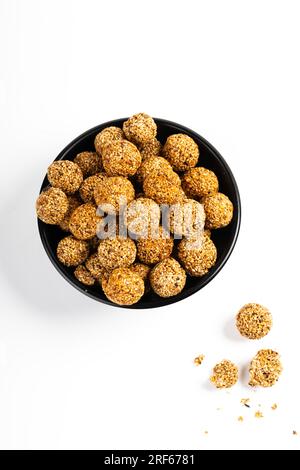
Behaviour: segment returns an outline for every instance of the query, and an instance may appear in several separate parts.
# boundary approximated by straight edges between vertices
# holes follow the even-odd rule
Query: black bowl
[[[163,144],[169,135],[176,133],[184,133],[193,138],[199,146],[200,154],[199,164],[215,172],[219,180],[220,190],[230,198],[234,207],[234,216],[230,224],[225,228],[212,231],[212,238],[218,250],[218,255],[216,264],[206,275],[200,278],[188,276],[185,288],[179,295],[168,298],[161,298],[152,292],[145,295],[140,301],[128,308],[155,308],[179,301],[195,293],[209,283],[219,272],[223,267],[233,251],[239,232],[241,216],[241,206],[238,188],[233,175],[227,163],[215,148],[201,136],[189,129],[176,123],[161,119],[155,119],[158,129],[158,138]],[[99,285],[88,287],[81,284],[73,275],[74,268],[67,268],[58,261],[56,254],[57,243],[67,234],[56,226],[48,225],[38,219],[38,226],[41,239],[46,252],[55,267],[63,277],[81,292],[96,300],[110,305],[117,306],[106,298]],[[72,160],[80,152],[93,149],[95,135],[108,126],[116,126],[121,127],[126,118],[104,123],[89,130],[72,141],[58,156],[55,160]],[[42,184],[41,191],[49,184],[46,176]]]

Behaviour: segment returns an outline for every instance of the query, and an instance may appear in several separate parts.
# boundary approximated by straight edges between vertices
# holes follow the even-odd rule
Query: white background
[[[293,436],[292,430],[300,431],[299,392],[299,166],[300,71],[299,66],[299,1],[134,1],[0,0],[1,79],[0,84],[1,232],[0,287],[1,291],[0,336],[0,448],[197,449],[291,449],[300,447],[300,436]],[[136,311],[108,307],[85,297],[64,281],[50,263],[39,240],[34,209],[34,203],[47,167],[65,145],[82,132],[100,123],[142,111],[181,123],[195,130],[212,142],[232,167],[241,191],[243,214],[241,233],[232,257],[217,278],[200,292],[177,304],[154,310]],[[284,373],[279,383],[272,389],[252,391],[247,386],[247,363],[261,347],[275,348],[282,354]],[[260,302],[269,307],[274,317],[274,328],[264,340],[253,342],[240,338],[234,328],[234,318],[237,311],[246,302]],[[212,366],[223,358],[231,359],[242,367],[241,383],[228,392],[214,390],[208,381]],[[207,355],[200,368],[193,366],[193,358],[200,353]],[[251,397],[252,408],[247,409],[240,406],[240,398]],[[265,414],[263,419],[253,418],[259,408]],[[269,409],[274,402],[278,403],[278,411]],[[243,424],[237,421],[239,414],[245,417]]]

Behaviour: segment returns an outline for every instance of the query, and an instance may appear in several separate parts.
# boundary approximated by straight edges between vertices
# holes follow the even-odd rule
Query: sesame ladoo
[[[229,198],[225,195],[221,193],[215,193],[217,194],[210,195],[203,198],[201,202],[203,204],[206,216],[206,227],[209,229],[217,229],[225,227],[231,222],[233,215],[233,205]]]
[[[200,239],[185,239],[181,240],[178,246],[178,258],[181,263],[186,271],[192,276],[200,277],[205,275],[214,265],[216,261],[217,257],[217,251],[216,247],[211,239],[204,233]]]
[[[162,151],[163,156],[169,161],[175,171],[181,172],[186,171],[191,168],[195,167],[198,161],[199,155],[199,150],[198,146],[192,138],[184,134],[174,134],[168,137]]]
[[[205,223],[205,214],[203,206],[198,202],[192,199],[186,199],[179,203],[174,204],[170,209],[169,214],[169,219],[170,229],[171,233],[175,234],[177,238],[183,238],[181,237],[191,238],[202,235]]]
[[[81,265],[77,266],[74,272],[75,277],[79,280],[78,281],[87,286],[91,286],[95,284],[95,280],[94,278],[84,265]]]
[[[99,172],[103,169],[102,161],[99,155],[95,152],[88,151],[84,151],[76,155],[75,159],[74,157],[74,162],[79,166],[83,174],[83,177],[86,178],[90,176],[94,175]]]
[[[149,265],[155,264],[170,256],[172,252],[174,243],[172,239],[168,237],[168,234],[165,234],[161,226],[158,231],[158,232],[152,236],[145,238],[141,238],[137,240],[137,255],[139,259],[142,263]]]
[[[112,270],[119,267],[127,267],[134,263],[136,256],[137,250],[134,241],[129,238],[124,238],[120,236],[116,236],[115,238],[108,238],[105,240],[101,240],[98,247],[98,257],[102,266],[108,270]]]
[[[185,285],[186,281],[186,274],[184,270],[178,262],[173,258],[167,258],[162,261],[155,266],[152,270],[150,274],[150,282],[151,286],[155,293],[161,297],[168,298],[179,294],[183,289]]]
[[[165,175],[150,175],[145,178],[143,185],[143,189],[146,196],[152,199],[159,204],[167,204],[171,205],[183,200],[184,194],[181,187],[172,183],[166,179]]]
[[[145,144],[152,141],[156,137],[157,128],[156,124],[152,117],[144,113],[140,113],[134,115],[127,120],[123,125],[123,130],[125,135],[128,140],[133,142],[136,144],[144,145]]]
[[[38,198],[36,202],[36,212],[39,219],[48,224],[54,225],[60,223],[66,215],[68,210],[69,204],[68,199],[65,193],[61,190],[57,188],[49,188],[41,193]]]
[[[135,195],[135,191],[133,186],[131,182],[125,177],[118,176],[116,177],[110,177],[104,178],[102,182],[96,185],[94,189],[94,196],[96,204],[102,208],[106,212],[110,214],[115,214],[119,212],[121,206],[129,203],[134,200]]]
[[[128,268],[118,268],[112,271],[112,272],[102,285],[103,290],[108,299],[117,304],[126,306],[132,305],[138,302],[143,295],[145,290],[144,282],[140,276]]]
[[[75,163],[71,161],[66,160],[54,161],[49,167],[47,174],[49,182],[52,187],[61,189],[63,191],[67,194],[72,194],[76,192],[79,188],[83,180],[83,175],[81,170],[79,166]]]
[[[106,178],[107,177],[106,173],[102,172],[92,176],[87,177],[83,182],[80,187],[79,192],[81,198],[85,203],[90,202],[94,202],[94,190],[97,185],[102,183],[105,177]]]
[[[89,247],[87,242],[82,240],[77,239],[71,235],[64,238],[58,243],[57,250],[57,256],[60,262],[65,265],[69,267],[78,265],[84,262],[88,256],[89,252]]]
[[[213,374],[210,378],[210,380],[215,387],[220,389],[223,388],[230,388],[237,383],[238,379],[238,367],[232,362],[228,360],[223,360],[215,366],[213,370]]]
[[[151,156],[159,156],[161,153],[162,149],[162,145],[158,139],[154,138],[154,139],[145,143],[140,146],[139,147],[142,159],[143,160]]]
[[[214,172],[210,170],[203,167],[195,167],[197,168],[192,168],[183,175],[182,180],[182,186],[184,190],[189,197],[195,198],[201,198],[218,192],[219,186],[217,177]]]
[[[133,143],[126,140],[120,140],[106,145],[103,150],[102,155],[103,166],[106,173],[110,176],[133,176],[137,171],[140,165],[142,160],[141,155],[138,149]]]
[[[255,386],[268,387],[274,386],[278,380],[282,372],[282,365],[280,359],[279,353],[270,349],[263,349],[258,351],[255,357],[251,361],[249,370],[250,376],[249,385],[255,387]]]
[[[82,205],[75,209],[70,218],[69,227],[72,234],[77,238],[81,240],[88,240],[93,238],[97,233],[98,225],[101,219],[97,214],[97,209],[95,205],[90,203],[87,203]]]
[[[268,309],[259,304],[253,303],[249,303],[242,307],[238,313],[236,319],[236,325],[241,335],[250,339],[260,339],[267,335],[271,329],[272,325],[272,316]]]
[[[120,128],[113,126],[104,129],[99,133],[96,136],[94,140],[94,145],[97,153],[101,156],[103,151],[106,146],[110,144],[121,140],[124,138],[124,134],[122,130]]]
[[[125,215],[125,219],[124,221],[127,227],[129,234],[135,238],[146,237],[153,232],[157,230],[159,225],[160,219],[160,208],[158,204],[151,199],[143,197],[134,200],[128,204]]]

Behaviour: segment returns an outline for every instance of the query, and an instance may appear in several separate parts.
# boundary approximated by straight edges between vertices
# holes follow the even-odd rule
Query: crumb
[[[239,416],[238,419],[239,422],[243,422],[244,420],[243,416]]]
[[[204,432],[205,435],[208,435],[208,431],[206,429]]]
[[[256,411],[254,416],[256,417],[254,418],[263,418],[263,413],[260,411]]]
[[[240,401],[245,407],[250,408],[249,401],[251,400],[248,398],[242,398]]]
[[[293,435],[298,435],[298,432],[294,430],[293,431]]]
[[[201,365],[205,357],[202,353],[201,355],[197,356],[194,360],[194,364],[197,366]]]
[[[278,407],[278,406],[275,402],[271,407],[272,410],[276,410]]]

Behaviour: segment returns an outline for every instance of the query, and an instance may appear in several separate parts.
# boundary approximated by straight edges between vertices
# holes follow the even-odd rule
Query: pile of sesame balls
[[[57,225],[64,235],[57,245],[57,258],[64,265],[74,270],[74,275],[79,282],[87,286],[99,286],[110,301],[119,305],[131,305],[139,301],[143,295],[152,289],[157,295],[165,298],[178,295],[185,287],[187,276],[203,277],[214,265],[217,259],[217,249],[211,237],[211,231],[225,227],[231,222],[233,215],[233,204],[226,195],[219,192],[218,178],[211,170],[195,165],[202,164],[198,146],[192,138],[184,134],[171,134],[163,144],[157,138],[157,126],[153,118],[144,113],[138,113],[124,122],[123,127],[107,127],[95,136],[94,149],[75,154],[73,161],[62,160],[56,161],[49,166],[47,174],[49,184],[38,197],[36,204],[37,217],[46,224]],[[120,201],[127,206],[125,220],[129,236],[112,233],[105,239],[98,239],[97,234],[104,217],[96,209],[100,207],[104,214],[118,214],[121,210]],[[186,208],[190,208],[191,220],[180,222],[171,214],[169,219],[171,236],[167,236],[162,225],[161,204],[176,207],[176,213],[182,213]],[[150,223],[156,225],[156,231],[149,230]],[[182,238],[178,244],[173,242],[178,236]]]

